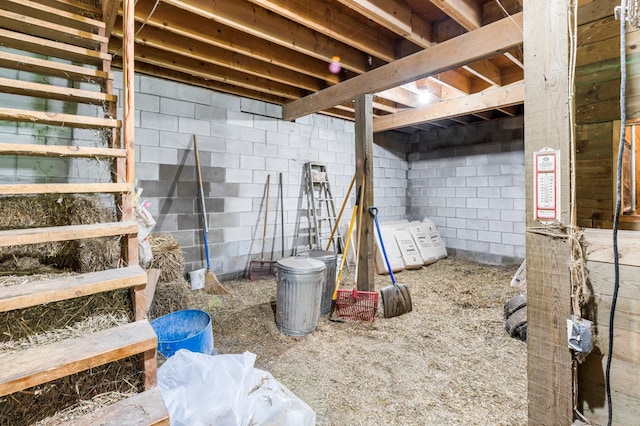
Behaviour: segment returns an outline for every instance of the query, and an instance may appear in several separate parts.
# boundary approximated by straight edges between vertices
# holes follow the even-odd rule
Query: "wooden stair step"
[[[94,50],[55,41],[50,40],[0,28],[0,44],[6,47],[44,55],[92,65],[101,66],[104,61],[110,61],[111,57],[108,53],[104,53]]]
[[[113,404],[103,407],[96,411],[80,418],[71,420],[64,424],[78,426],[93,426],[97,425],[104,426],[162,426],[170,424],[169,414],[159,389],[156,387],[149,390],[137,394]]]
[[[57,183],[45,184],[29,183],[27,184],[8,184],[4,185],[0,184],[0,194],[7,195],[53,194],[85,194],[89,193],[94,194],[102,193],[109,194],[131,192],[132,187],[127,183]]]
[[[76,240],[123,235],[137,234],[138,230],[138,225],[136,221],[129,221],[127,222],[121,222],[101,223],[85,225],[71,225],[67,226],[4,230],[0,231],[0,247],[51,242]]]
[[[99,84],[107,80],[112,78],[111,74],[101,70],[74,65],[43,59],[7,52],[3,52],[0,56],[0,67],[29,72],[50,76],[66,78],[75,81],[89,82]]]
[[[47,21],[19,14],[11,11],[0,9],[0,25],[5,28],[24,34],[43,38],[72,45],[92,49],[100,48],[101,44],[105,44],[109,41],[103,36],[52,23]]]
[[[0,77],[0,92],[4,93],[48,99],[60,100],[63,101],[101,105],[108,103],[117,102],[117,97],[116,95],[93,91],[44,84],[10,79]]]
[[[58,145],[17,144],[7,143],[0,142],[0,155],[20,155],[31,156],[54,157],[92,158],[126,158],[126,149],[91,147],[85,147]]]
[[[0,120],[19,122],[27,122],[68,127],[93,129],[112,128],[118,128],[122,125],[119,120],[108,118],[101,118],[48,112],[40,111],[31,111],[6,108],[0,108]]]
[[[123,288],[127,288],[145,285],[147,281],[147,274],[139,265],[77,275],[59,277],[9,286],[0,286],[0,312],[4,312],[17,309],[21,309],[38,305],[76,298]]]
[[[91,16],[97,19],[102,15],[101,9],[84,2],[72,0],[35,0],[40,4],[44,6],[48,6],[62,11],[65,11],[84,16]]]
[[[0,8],[24,15],[43,20],[56,24],[65,26],[79,30],[97,34],[106,27],[105,23],[101,21],[80,15],[79,14],[63,10],[33,1],[27,0],[0,0]]]
[[[0,396],[6,395],[48,382],[99,366],[145,352],[155,350],[157,346],[157,337],[148,320],[141,320],[113,328],[92,333],[82,337],[69,339],[42,346],[37,346],[14,353],[0,355],[0,363],[3,367],[0,371]]]

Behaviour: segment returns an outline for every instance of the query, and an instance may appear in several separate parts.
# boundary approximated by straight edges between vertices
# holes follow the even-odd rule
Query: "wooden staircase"
[[[0,181],[0,204],[3,197],[45,194],[114,194],[118,218],[117,222],[7,230],[0,231],[0,247],[4,247],[114,236],[121,236],[121,268],[8,286],[0,286],[0,313],[51,303],[124,288],[131,288],[134,322],[75,338],[0,355],[0,397],[132,356],[139,356],[144,377],[145,391],[88,416],[83,424],[169,424],[167,411],[156,387],[156,336],[146,317],[145,288],[148,276],[138,264],[137,231],[134,208],[133,127],[133,107],[132,72],[125,71],[124,122],[117,119],[117,99],[110,70],[111,57],[107,52],[106,24],[101,20],[102,10],[76,0],[0,0],[0,68],[19,71],[17,79],[0,77],[0,93],[42,101],[37,105],[48,105],[48,101],[63,101],[65,111],[17,109],[0,103],[0,121],[26,123],[77,129],[95,129],[107,136],[105,146],[86,146],[74,140],[68,145],[41,145],[35,137],[32,143],[14,143],[8,134],[0,134],[0,155],[20,157],[62,157],[107,160],[111,165],[111,182],[98,182],[95,176],[85,176],[87,182],[62,182],[58,179],[42,182],[34,179],[19,183]],[[19,79],[22,72],[42,77],[38,81],[56,80],[56,85]],[[68,109],[90,112],[86,114],[69,114]],[[125,7],[132,11],[134,6],[125,0]],[[117,0],[110,7],[117,7]]]

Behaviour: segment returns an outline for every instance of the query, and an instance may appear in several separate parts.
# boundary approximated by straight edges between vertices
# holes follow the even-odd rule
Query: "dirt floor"
[[[526,343],[508,336],[504,329],[503,304],[518,292],[508,286],[518,266],[504,268],[481,265],[459,258],[448,258],[421,269],[396,273],[396,280],[409,286],[414,311],[395,318],[383,319],[381,304],[374,323],[351,322],[335,323],[322,316],[315,331],[305,337],[288,337],[277,329],[270,301],[276,294],[276,279],[257,281],[243,280],[223,283],[230,291],[230,295],[214,296],[199,291],[192,299],[193,308],[207,310],[212,316],[216,353],[240,353],[248,351],[257,354],[256,367],[267,370],[316,411],[318,425],[526,425],[527,418]],[[376,290],[390,284],[389,276],[376,276]],[[346,272],[342,285],[351,288],[352,278]]]

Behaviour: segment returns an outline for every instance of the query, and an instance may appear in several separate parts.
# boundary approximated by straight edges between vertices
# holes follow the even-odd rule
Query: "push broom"
[[[229,293],[228,289],[220,283],[215,274],[211,271],[208,238],[207,234],[208,230],[207,216],[205,202],[201,172],[199,154],[196,135],[194,134],[193,138],[197,172],[199,187],[199,191],[201,206],[201,211],[203,226],[203,239],[205,251],[207,267],[205,275],[204,291],[210,294],[224,295]]]

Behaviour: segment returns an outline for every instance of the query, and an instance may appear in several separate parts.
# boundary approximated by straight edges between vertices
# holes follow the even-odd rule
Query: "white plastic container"
[[[394,235],[398,246],[399,246],[404,264],[404,269],[418,269],[424,265],[424,261],[419,252],[416,244],[408,228],[397,228],[393,230]]]

